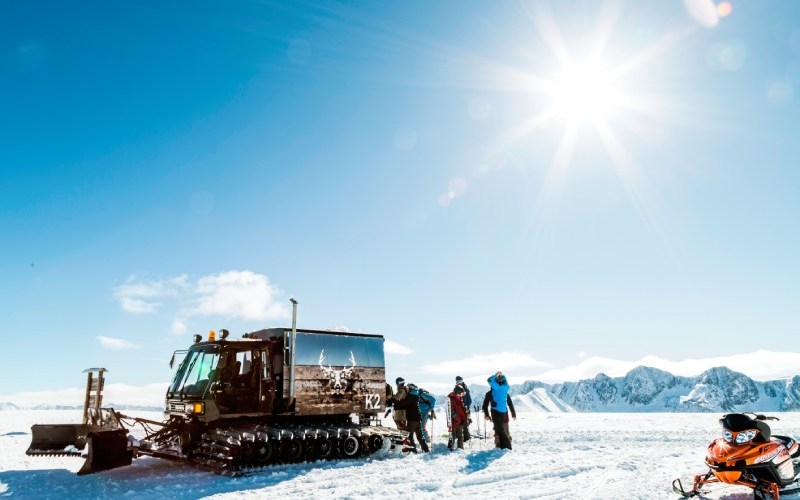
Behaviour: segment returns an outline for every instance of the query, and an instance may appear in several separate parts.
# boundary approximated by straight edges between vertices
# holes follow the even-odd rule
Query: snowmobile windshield
[[[215,373],[220,356],[218,346],[211,345],[190,350],[177,372],[169,390],[168,397],[202,397]]]

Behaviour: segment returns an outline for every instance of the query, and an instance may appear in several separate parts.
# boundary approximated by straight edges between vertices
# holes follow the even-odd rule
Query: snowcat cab
[[[227,331],[223,330],[221,341],[198,342],[188,350],[167,391],[165,412],[172,417],[211,423],[221,418],[231,418],[271,414],[274,406],[275,380],[279,375],[270,370],[270,341],[226,340]],[[272,352],[278,348],[273,341]]]

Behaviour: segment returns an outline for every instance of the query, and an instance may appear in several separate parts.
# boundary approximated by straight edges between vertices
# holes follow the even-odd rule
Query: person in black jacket
[[[516,419],[516,415],[512,400],[509,394],[507,397],[507,406],[509,411],[503,414],[503,422],[494,422],[495,427],[500,424],[510,443],[511,439],[509,425],[509,413],[511,414],[511,418],[515,420]],[[482,407],[484,415],[487,421],[492,421],[492,417],[489,410],[492,402],[492,390],[490,389],[485,395]],[[496,431],[494,437],[495,446],[500,448],[500,437]]]
[[[412,451],[416,452],[415,436],[419,442],[421,447],[424,452],[429,452],[429,448],[423,436],[421,426],[421,415],[419,407],[419,398],[416,393],[412,394],[410,391],[403,399],[393,401],[395,411],[400,410],[405,412],[406,430],[409,434],[409,445]]]
[[[456,385],[454,388],[454,392],[456,387],[461,387],[463,391],[462,400],[469,413],[469,408],[471,407],[472,403],[471,395],[469,389],[461,376],[457,376],[455,379],[456,381]]]

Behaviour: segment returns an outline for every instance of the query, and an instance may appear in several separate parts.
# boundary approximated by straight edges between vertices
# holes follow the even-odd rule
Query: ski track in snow
[[[351,461],[337,461],[275,466],[243,478],[227,478],[181,464],[147,457],[135,460],[132,466],[82,477],[75,475],[83,460],[70,457],[29,457],[24,454],[30,440],[30,426],[34,423],[54,423],[79,422],[81,412],[72,410],[0,411],[0,497],[29,498],[158,498],[184,499],[209,498],[375,498],[380,497],[449,498],[478,496],[482,498],[605,499],[677,499],[671,488],[672,480],[679,477],[688,485],[696,473],[704,472],[703,458],[707,444],[720,433],[717,414],[522,413],[511,425],[514,451],[494,450],[489,429],[487,441],[473,438],[464,451],[449,452],[440,433],[443,424],[435,420],[435,440],[430,454]],[[771,426],[776,433],[800,436],[800,413],[783,413]],[[749,500],[753,497],[745,487],[718,486],[702,499]],[[160,420],[161,414],[140,412],[136,414]]]

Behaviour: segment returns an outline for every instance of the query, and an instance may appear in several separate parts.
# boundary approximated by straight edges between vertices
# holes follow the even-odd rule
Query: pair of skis
[[[448,433],[448,449],[452,450],[454,447],[454,441],[452,427],[452,411],[450,399],[448,396],[445,401],[445,409],[446,421]]]

